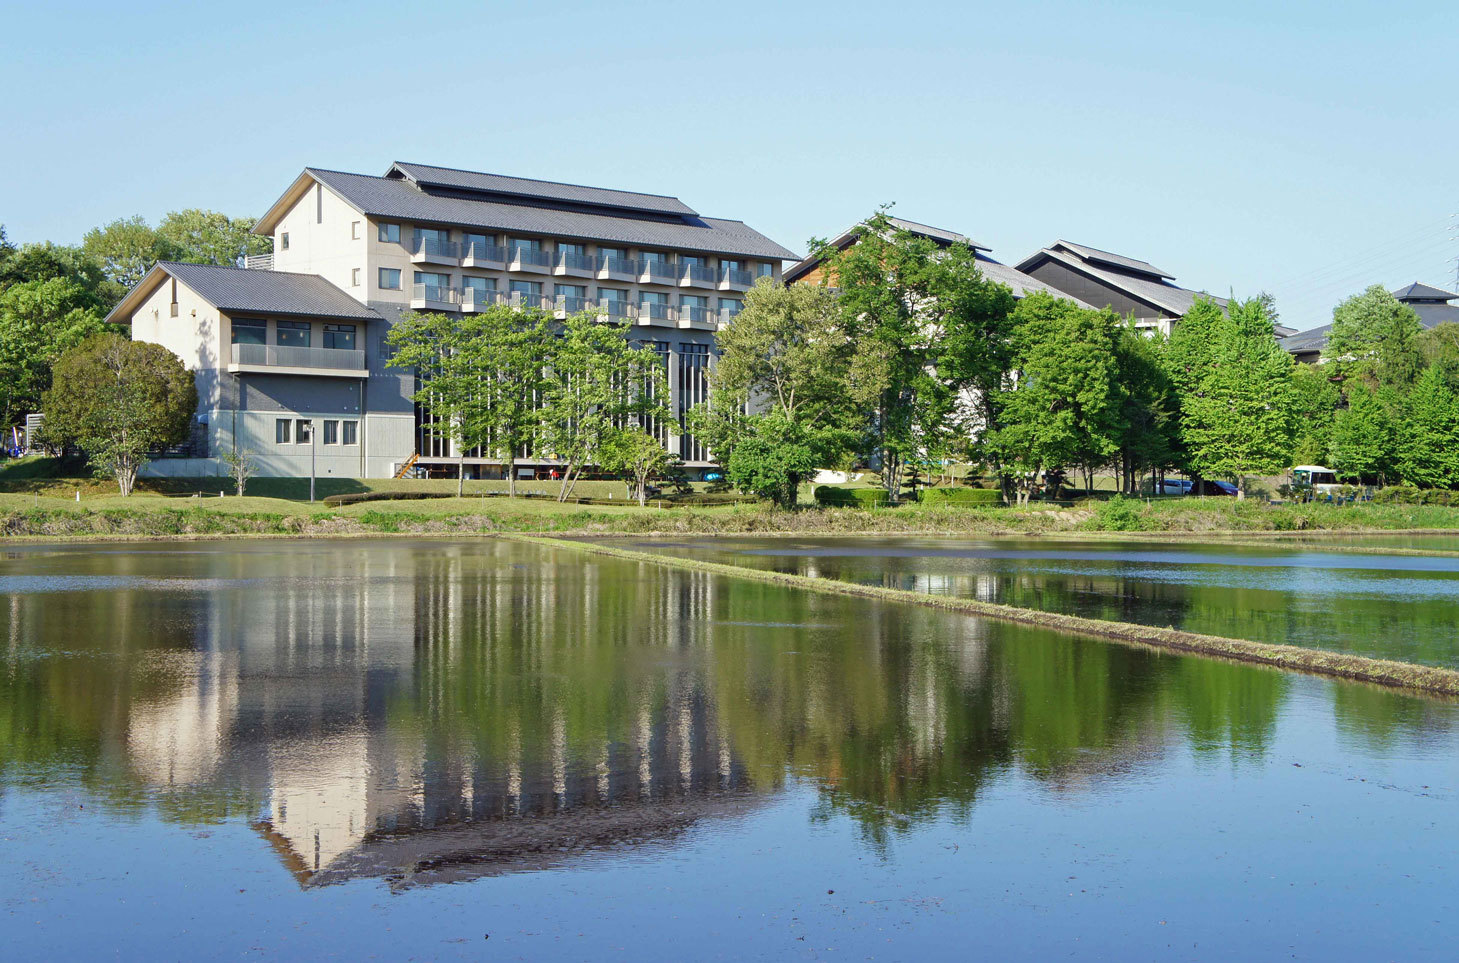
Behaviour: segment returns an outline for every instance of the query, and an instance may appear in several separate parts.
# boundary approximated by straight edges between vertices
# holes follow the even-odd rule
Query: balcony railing
[[[430,236],[417,238],[412,257],[413,262],[446,263],[454,264],[459,261],[461,254],[461,245],[457,242],[446,241]]]
[[[519,271],[551,272],[554,261],[552,252],[546,250],[522,248],[508,250],[508,266],[510,270]]]
[[[627,319],[635,316],[634,306],[630,302],[618,299],[602,298],[598,303],[600,313],[611,319]]]
[[[669,261],[663,261],[645,260],[640,263],[639,279],[641,283],[653,283],[671,285],[676,284],[679,273],[676,263]]]
[[[695,286],[709,288],[713,288],[716,283],[715,273],[708,267],[700,264],[684,265],[678,280],[681,286]]]
[[[446,305],[456,305],[460,303],[461,293],[458,289],[423,283],[413,284],[412,295],[413,306],[420,307]]]
[[[597,258],[591,255],[562,252],[558,254],[554,272],[560,275],[569,274],[592,278],[597,269]]]
[[[462,244],[462,265],[468,267],[503,267],[507,256],[505,247],[478,241],[472,241]]]
[[[754,284],[754,278],[751,272],[745,270],[725,267],[721,272],[720,289],[746,290]]]
[[[669,320],[671,316],[671,309],[668,304],[648,301],[640,303],[638,317],[642,320]]]
[[[555,298],[554,310],[558,317],[564,317],[584,312],[591,306],[596,306],[597,302],[585,297],[560,295]]]
[[[632,280],[638,277],[640,273],[640,266],[635,259],[616,256],[599,257],[597,276],[604,279]]]
[[[473,287],[465,287],[460,292],[462,309],[466,311],[479,311],[504,302],[505,298],[502,293],[494,289],[480,290]]]
[[[519,310],[523,309],[552,310],[555,306],[554,302],[546,296],[529,294],[521,292],[513,292],[509,295],[507,303]]]
[[[237,343],[232,345],[231,363],[238,365],[268,366],[338,370],[365,370],[364,350],[358,349],[340,349]]]
[[[270,271],[274,270],[274,256],[271,252],[266,254],[250,255],[244,255],[244,269]]]

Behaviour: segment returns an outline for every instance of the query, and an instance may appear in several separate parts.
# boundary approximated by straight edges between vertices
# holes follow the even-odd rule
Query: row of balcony
[[[347,349],[242,343],[233,343],[231,347],[229,370],[236,373],[279,368],[300,370],[309,369],[312,373],[362,378],[366,373],[365,352],[360,349]]]
[[[537,249],[513,248],[478,242],[442,241],[432,237],[417,239],[411,255],[412,263],[457,266],[470,268],[547,274],[551,275],[742,292],[753,286],[755,278],[750,271],[728,267],[713,269],[701,264],[682,264],[673,261],[641,260],[625,257],[588,255]]]
[[[595,313],[601,320],[670,325],[686,328],[713,330],[730,323],[738,311],[727,307],[713,308],[691,305],[672,305],[650,302],[635,303],[617,299],[564,296],[532,296],[517,292],[480,291],[474,288],[461,289],[416,283],[412,289],[411,309],[476,312],[497,305],[508,305],[517,309],[534,308],[550,313],[557,318],[588,312]]]

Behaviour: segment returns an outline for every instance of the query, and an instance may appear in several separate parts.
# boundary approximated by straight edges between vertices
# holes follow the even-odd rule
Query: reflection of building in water
[[[643,580],[598,584],[606,575],[598,566],[553,566],[551,557],[491,544],[365,555],[354,578],[315,578],[306,556],[281,578],[255,580],[210,594],[193,620],[192,648],[158,655],[178,684],[132,706],[127,743],[132,770],[158,788],[244,789],[263,802],[255,824],[303,885],[318,885],[362,875],[429,880],[492,873],[554,862],[598,848],[670,836],[706,816],[728,814],[747,804],[749,780],[721,728],[696,660],[645,666],[624,653],[710,647],[715,581],[707,576],[680,577],[653,570]]]

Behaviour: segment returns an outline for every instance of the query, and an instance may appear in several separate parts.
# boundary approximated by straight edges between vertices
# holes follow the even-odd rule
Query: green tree
[[[665,375],[656,354],[631,343],[628,329],[601,323],[594,312],[569,315],[551,340],[540,408],[543,447],[561,463],[562,478],[557,500],[566,501],[583,470],[600,459],[604,444],[614,432],[632,420],[667,418]]]
[[[71,278],[53,277],[48,279],[24,281],[0,288],[0,427],[12,425],[24,414],[39,409],[43,392],[50,386],[52,366],[62,353],[103,329],[102,312],[93,293]]]
[[[1293,369],[1292,382],[1292,401],[1295,417],[1294,464],[1325,464],[1331,450],[1332,432],[1336,411],[1341,400],[1341,393],[1329,377],[1325,365],[1296,364]]]
[[[1126,492],[1135,493],[1142,473],[1172,466],[1178,456],[1178,396],[1171,378],[1165,351],[1168,343],[1160,337],[1149,337],[1127,324],[1121,327],[1115,342],[1116,375],[1122,400],[1119,443],[1120,467]]]
[[[1405,482],[1422,487],[1459,489],[1459,395],[1440,366],[1431,364],[1420,376],[1408,398],[1407,416],[1399,426],[1397,473]]]
[[[176,259],[190,263],[241,266],[245,255],[265,254],[272,250],[272,238],[252,233],[256,218],[231,218],[222,213],[198,209],[169,212],[157,227],[156,234],[169,249],[176,252]]]
[[[996,440],[1006,462],[1015,466],[1026,481],[1041,471],[1074,465],[1090,466],[1106,462],[1117,450],[1122,433],[1121,416],[1122,404],[1115,348],[1122,322],[1111,312],[1086,309],[1046,293],[1034,293],[1023,299],[1015,310],[1017,387],[1008,394],[1002,412],[1003,426]]]
[[[82,250],[99,263],[110,286],[107,293],[111,302],[118,300],[125,292],[138,283],[157,261],[176,259],[181,253],[179,249],[150,226],[142,216],[138,215],[130,218],[118,219],[110,223],[90,230],[83,237]]]
[[[1419,347],[1426,367],[1437,367],[1446,382],[1452,387],[1459,388],[1459,323],[1443,322],[1421,332],[1419,339]]]
[[[599,456],[599,466],[605,471],[626,478],[631,486],[631,497],[636,498],[641,506],[646,504],[649,481],[666,473],[675,459],[661,441],[637,424],[610,430],[602,443]]]
[[[1394,417],[1396,389],[1391,388],[1374,388],[1363,382],[1356,382],[1349,386],[1346,406],[1335,415],[1331,436],[1329,464],[1339,478],[1357,481],[1364,476],[1376,476],[1382,481],[1393,473],[1397,454],[1398,426]]]
[[[891,500],[898,499],[907,463],[938,460],[950,453],[976,414],[959,411],[959,391],[976,383],[992,385],[997,353],[1005,349],[997,338],[982,346],[976,340],[989,330],[1002,330],[1012,300],[981,275],[974,251],[964,242],[943,246],[895,227],[882,209],[857,228],[857,242],[843,250],[818,250],[826,259],[825,283],[836,285],[843,326],[854,346],[847,374],[851,399],[864,414],[866,446],[878,463]],[[985,393],[981,403],[996,407],[995,398]]]
[[[44,394],[45,434],[52,442],[81,448],[97,471],[115,476],[122,496],[129,496],[139,471],[158,448],[179,444],[188,439],[198,399],[194,379],[177,356],[159,344],[134,342],[114,333],[102,333],[67,351],[55,364],[52,387]]]
[[[537,440],[536,398],[544,383],[542,373],[550,338],[544,313],[498,305],[482,312],[459,316],[430,312],[407,314],[392,327],[386,339],[395,351],[389,365],[414,370],[418,384],[413,400],[431,415],[434,431],[451,441],[458,453],[458,496],[464,492],[465,459],[473,450],[502,462],[510,496],[516,493],[515,464],[522,450],[532,448]]]
[[[1205,370],[1196,367],[1179,375],[1187,388],[1182,400],[1182,430],[1192,466],[1204,477],[1228,478],[1238,483],[1238,498],[1245,496],[1246,479],[1251,475],[1274,474],[1291,465],[1295,413],[1292,401],[1292,358],[1273,337],[1271,324],[1259,299],[1242,302],[1233,300],[1221,320],[1209,319],[1215,337],[1209,339]]]
[[[785,287],[764,279],[746,294],[744,309],[718,337],[719,361],[710,373],[712,393],[708,411],[695,412],[692,429],[710,445],[732,485],[774,501],[779,507],[794,507],[801,482],[819,469],[842,461],[858,437],[848,426],[856,418],[846,374],[853,350],[833,294],[824,286],[800,285]]]
[[[1424,363],[1420,339],[1422,323],[1413,309],[1399,301],[1380,285],[1375,285],[1345,300],[1334,309],[1332,325],[1323,357],[1339,380],[1361,378],[1376,386],[1406,388],[1415,382]]]

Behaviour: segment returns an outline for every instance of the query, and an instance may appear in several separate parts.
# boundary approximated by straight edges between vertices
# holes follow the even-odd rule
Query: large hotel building
[[[706,397],[706,372],[715,353],[715,332],[739,313],[745,292],[762,276],[780,279],[781,263],[797,256],[740,221],[703,217],[676,198],[395,162],[382,177],[307,168],[259,220],[255,232],[272,237],[274,254],[248,260],[245,269],[161,262],[120,302],[108,320],[130,325],[134,338],[167,345],[195,372],[199,394],[196,432],[184,456],[156,460],[152,472],[194,477],[224,473],[223,453],[247,449],[264,475],[309,474],[343,477],[389,477],[414,459],[424,469],[456,463],[459,453],[433,430],[411,401],[417,386],[411,372],[388,366],[387,331],[407,311],[473,312],[500,303],[539,307],[560,316],[594,309],[606,323],[630,324],[645,347],[659,352],[667,364],[672,420],[664,441],[693,471],[711,465],[703,446],[679,429],[683,414]],[[491,458],[466,458],[469,472],[489,478],[501,470]],[[550,457],[524,463],[529,470],[551,466]]]

